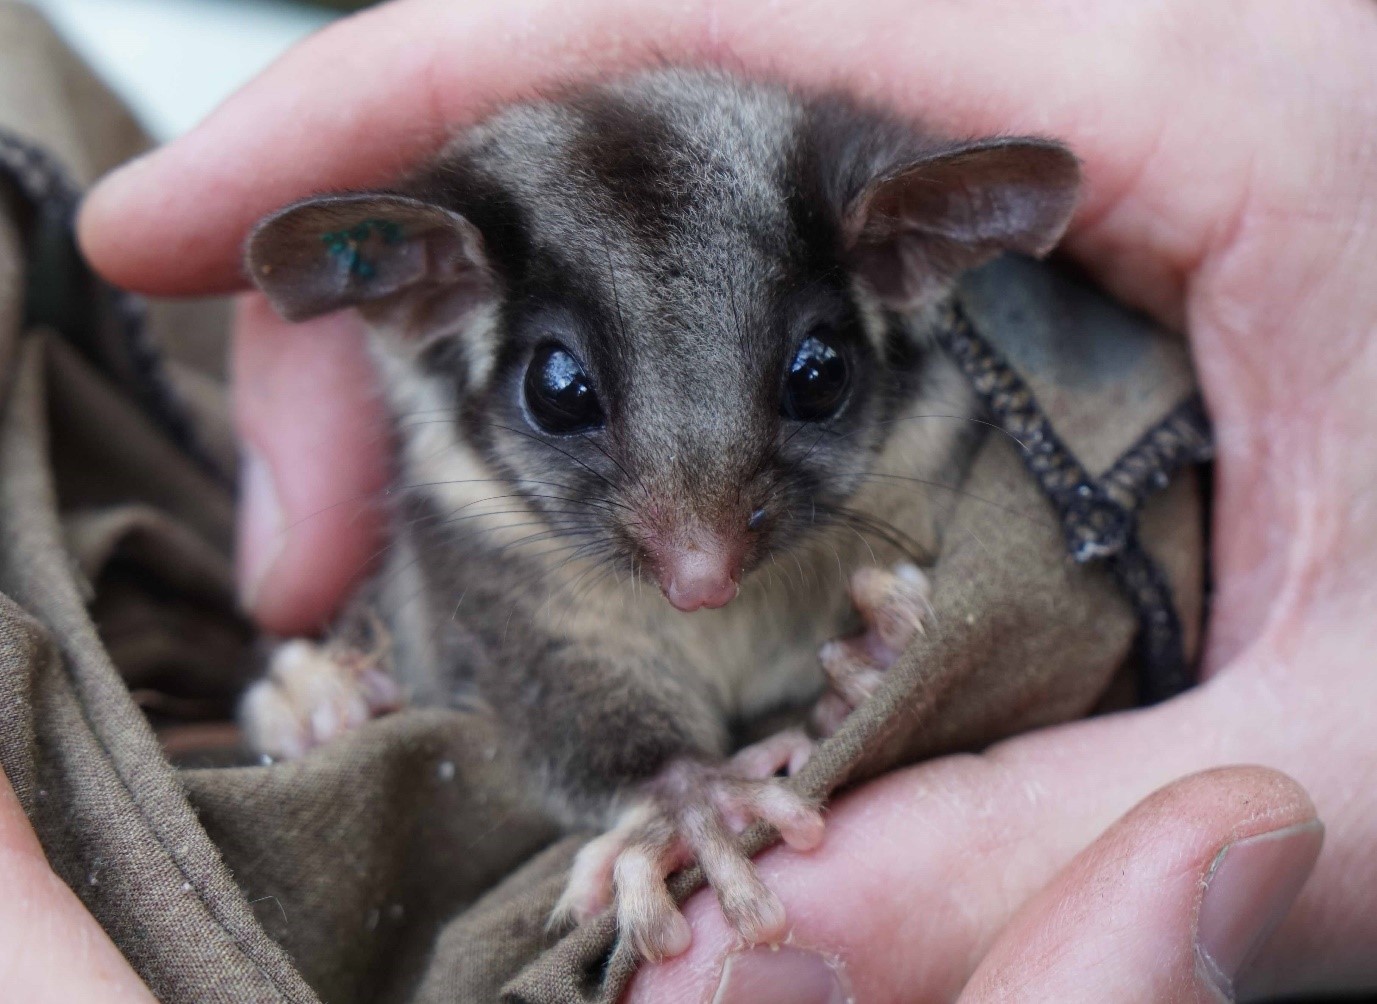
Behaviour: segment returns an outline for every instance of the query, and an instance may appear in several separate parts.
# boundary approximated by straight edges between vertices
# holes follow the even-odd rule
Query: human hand
[[[1362,439],[1377,418],[1377,285],[1369,277],[1377,252],[1377,7],[1359,0],[1135,4],[1088,0],[1047,5],[869,0],[863,14],[818,0],[762,5],[604,1],[582,6],[527,1],[497,7],[403,0],[341,23],[305,43],[186,137],[110,180],[90,198],[80,223],[85,250],[110,279],[150,292],[188,293],[237,288],[239,240],[261,213],[314,190],[381,183],[438,147],[451,127],[540,85],[670,59],[720,61],[809,83],[842,82],[952,133],[1039,132],[1065,138],[1084,160],[1088,191],[1065,246],[1113,292],[1189,333],[1218,441],[1214,599],[1202,687],[1163,706],[1017,737],[980,757],[936,760],[885,780],[840,803],[825,849],[855,824],[854,858],[796,858],[772,851],[767,866],[796,917],[795,941],[841,957],[856,978],[903,964],[866,933],[879,901],[920,905],[905,921],[904,999],[949,996],[965,983],[1013,914],[1115,819],[1168,780],[1221,763],[1251,761],[1285,769],[1309,790],[1330,828],[1325,856],[1244,988],[1282,992],[1377,983],[1377,878],[1369,851],[1377,834],[1377,799],[1367,790],[1377,759],[1366,718],[1377,691],[1369,663],[1377,638],[1369,613],[1377,538],[1367,530],[1373,455]],[[243,579],[254,614],[275,631],[303,631],[327,618],[364,565],[380,525],[366,500],[386,481],[385,427],[352,326],[338,317],[290,330],[249,299],[235,341],[238,418],[250,457],[241,528]],[[691,955],[647,977],[697,987],[727,950],[715,912],[698,907]],[[861,867],[874,859],[894,864],[878,875]]]

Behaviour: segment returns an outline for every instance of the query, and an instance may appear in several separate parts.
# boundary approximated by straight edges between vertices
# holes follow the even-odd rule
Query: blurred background
[[[339,8],[363,5],[341,0],[335,7],[278,0],[28,0],[47,15],[68,41],[124,98],[160,142],[186,131],[221,101],[296,41],[340,15]]]

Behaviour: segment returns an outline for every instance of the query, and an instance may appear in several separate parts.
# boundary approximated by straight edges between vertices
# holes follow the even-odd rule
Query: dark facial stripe
[[[475,225],[483,236],[485,252],[491,266],[509,286],[521,281],[527,269],[532,251],[529,220],[515,194],[485,171],[477,168],[467,155],[443,161],[426,174],[415,178],[403,187],[409,195],[441,205],[462,215]]]
[[[696,179],[687,175],[683,140],[667,122],[650,110],[601,94],[594,94],[574,104],[582,125],[570,152],[575,170],[594,180],[610,199],[624,226],[653,252],[666,233],[675,228],[684,210],[684,198]]]

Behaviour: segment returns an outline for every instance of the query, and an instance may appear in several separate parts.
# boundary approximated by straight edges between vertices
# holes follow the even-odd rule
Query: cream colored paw
[[[852,602],[862,621],[863,630],[859,635],[824,643],[819,652],[819,658],[830,687],[815,707],[812,717],[814,728],[824,736],[834,734],[848,714],[872,695],[916,634],[921,632],[923,618],[930,609],[930,584],[922,571],[912,564],[900,563],[892,569],[864,568],[854,572],[849,583]]]
[[[394,681],[370,657],[301,639],[284,642],[272,654],[267,675],[248,690],[240,703],[239,718],[246,744],[255,752],[280,759],[295,759],[340,734],[401,706],[401,695]]]
[[[556,920],[584,921],[614,903],[620,932],[646,959],[657,960],[682,954],[689,947],[692,932],[666,888],[667,876],[696,860],[716,894],[726,919],[747,943],[778,941],[787,931],[782,903],[761,881],[751,861],[738,848],[735,837],[740,828],[760,820],[772,824],[789,845],[801,850],[813,849],[822,840],[823,820],[817,808],[777,778],[754,779],[741,776],[732,764],[712,766],[687,760],[672,763],[647,785],[645,795],[626,811],[609,831],[587,844],[575,858],[567,887],[556,910]]]

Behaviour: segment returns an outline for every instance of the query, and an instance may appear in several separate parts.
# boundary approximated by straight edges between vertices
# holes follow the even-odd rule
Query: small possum
[[[799,849],[821,841],[822,816],[781,780],[874,688],[917,628],[927,585],[917,565],[938,548],[943,494],[916,488],[957,481],[977,435],[973,391],[931,340],[936,316],[962,272],[1007,250],[1044,255],[1064,233],[1078,196],[1079,164],[1063,145],[1036,137],[949,141],[838,95],[810,95],[712,72],[659,70],[509,108],[458,136],[434,162],[391,190],[312,197],[264,218],[247,241],[247,273],[288,320],[354,307],[366,321],[396,425],[399,447],[391,554],[359,600],[390,642],[386,661],[334,643],[288,642],[242,705],[246,733],[262,752],[289,757],[399,702],[486,707],[504,726],[550,810],[570,826],[602,831],[577,857],[559,915],[580,921],[615,903],[621,932],[649,959],[682,953],[691,937],[663,882],[670,872],[696,859],[737,931],[752,943],[784,935],[784,910],[734,845],[733,832],[764,819]],[[795,725],[761,739],[761,723],[792,715]]]

